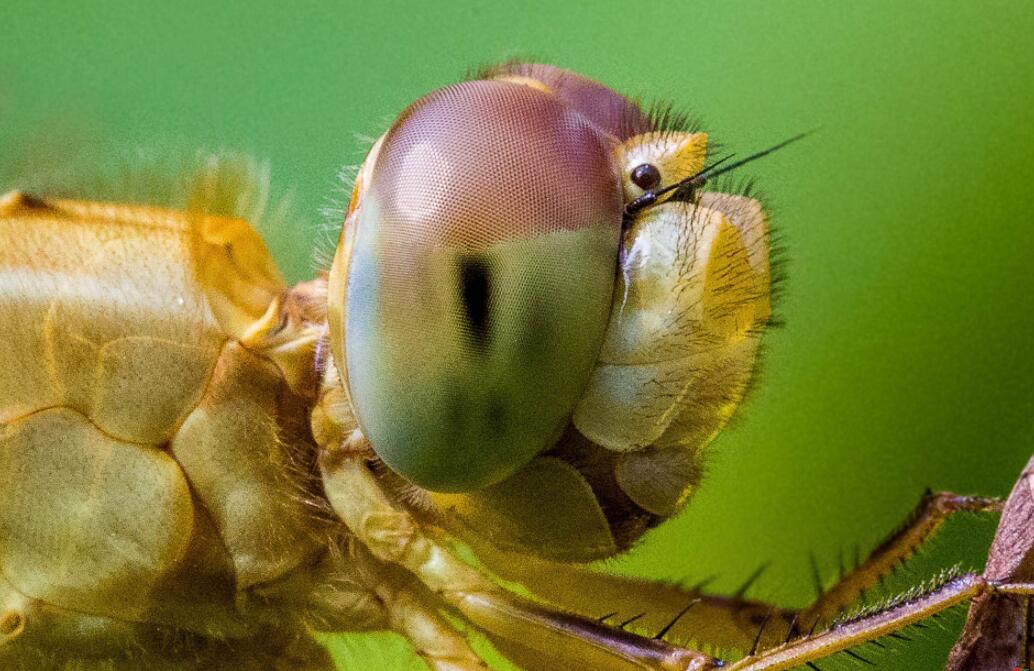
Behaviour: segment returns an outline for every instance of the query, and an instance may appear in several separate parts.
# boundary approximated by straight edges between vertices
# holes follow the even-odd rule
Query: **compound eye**
[[[637,165],[632,171],[630,178],[633,183],[645,191],[649,191],[656,188],[660,183],[661,178],[659,170],[653,164],[647,163]]]
[[[428,95],[407,109],[383,139],[356,221],[353,247],[347,265],[342,351],[349,394],[361,428],[383,462],[409,481],[432,491],[475,491],[509,476],[555,442],[586,385],[602,341],[609,314],[621,231],[622,188],[613,139],[553,94],[509,82],[477,81],[452,86]]]

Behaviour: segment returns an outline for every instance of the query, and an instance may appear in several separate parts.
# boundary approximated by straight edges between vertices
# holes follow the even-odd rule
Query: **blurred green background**
[[[365,137],[376,136],[410,100],[461,77],[469,67],[512,57],[538,58],[592,76],[627,94],[671,99],[700,117],[713,137],[734,151],[750,152],[803,130],[821,127],[810,139],[752,166],[786,247],[787,279],[779,312],[786,326],[770,334],[762,379],[736,422],[714,445],[707,480],[688,511],[606,569],[646,576],[693,580],[715,575],[714,590],[732,590],[764,560],[773,563],[749,594],[799,606],[812,595],[808,553],[831,575],[838,551],[870,547],[903,518],[926,487],[1004,496],[1034,447],[1034,197],[1034,6],[1027,2],[880,1],[861,2],[475,3],[372,2],[367,4],[257,3],[37,3],[6,7],[0,44],[0,151],[27,139],[44,143],[72,131],[93,141],[147,147],[156,143],[246,150],[271,161],[276,186],[293,190],[306,222],[298,229],[264,231],[290,279],[311,276],[313,248],[331,238],[318,212],[341,198],[337,169],[362,160]],[[331,643],[344,669],[421,669],[401,639],[391,635],[342,636]],[[899,585],[956,561],[978,566],[994,524],[971,521],[956,524]],[[939,667],[962,617],[954,617],[945,630],[925,630],[914,643],[878,658],[886,669],[931,669]],[[849,668],[856,663],[842,656],[821,668]]]

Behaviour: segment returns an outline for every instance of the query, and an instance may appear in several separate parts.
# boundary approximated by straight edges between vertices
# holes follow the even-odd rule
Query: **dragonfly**
[[[707,135],[667,106],[644,106],[595,81],[549,65],[510,61],[418,98],[373,145],[357,173],[329,270],[289,287],[254,226],[269,219],[267,176],[246,158],[208,155],[162,184],[163,198],[15,190],[0,198],[0,659],[7,669],[333,669],[316,633],[394,631],[405,637],[430,669],[447,671],[487,668],[473,641],[480,636],[518,668],[617,670],[791,669],[841,654],[864,660],[858,648],[972,599],[975,606],[950,663],[953,669],[1003,668],[1029,660],[1031,474],[1028,468],[1010,499],[985,572],[954,574],[878,608],[858,609],[861,598],[960,511],[1002,512],[1001,501],[942,492],[924,496],[908,522],[805,609],[785,608],[746,597],[598,572],[591,562],[618,555],[685,508],[700,485],[703,454],[748,392],[772,309],[771,236],[765,207],[748,190],[715,188],[720,178],[798,138],[746,156],[714,155]]]

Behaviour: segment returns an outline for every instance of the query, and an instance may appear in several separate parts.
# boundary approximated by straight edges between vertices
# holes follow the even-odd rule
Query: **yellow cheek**
[[[744,394],[754,367],[761,332],[770,315],[767,224],[760,206],[750,198],[703,193],[698,204],[668,203],[656,206],[640,216],[626,237],[626,251],[600,359],[573,416],[574,425],[588,438],[604,448],[628,454],[617,473],[623,489],[639,505],[658,514],[670,515],[682,503],[695,475],[696,452],[704,447],[726,422]],[[659,480],[655,475],[663,461],[665,473],[685,479],[681,485]]]

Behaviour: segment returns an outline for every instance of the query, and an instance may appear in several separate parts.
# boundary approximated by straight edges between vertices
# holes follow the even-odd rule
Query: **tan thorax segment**
[[[319,518],[313,511],[315,456],[306,425],[312,392],[305,393],[319,327],[311,321],[305,297],[319,293],[315,286],[286,290],[260,238],[243,219],[152,207],[66,200],[45,201],[14,193],[0,199],[0,309],[5,347],[0,349],[0,525],[6,532],[0,547],[0,570],[15,592],[48,608],[131,622],[161,624],[219,636],[242,634],[237,602],[239,591],[276,579],[308,563],[324,542]],[[21,628],[12,616],[10,631]]]
[[[316,343],[325,328],[326,282],[319,280],[302,283],[288,290],[260,235],[244,220],[191,214],[191,241],[196,277],[206,293],[208,303],[221,330],[250,350],[274,363],[295,393],[310,396],[315,385],[313,361]]]

